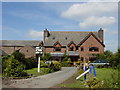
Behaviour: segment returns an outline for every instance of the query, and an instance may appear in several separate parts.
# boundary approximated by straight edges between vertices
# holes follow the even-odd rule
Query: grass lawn
[[[103,81],[107,84],[105,84],[106,86],[105,87],[111,88],[109,87],[114,87],[115,84],[117,79],[118,79],[118,71],[110,68],[98,68],[96,69],[97,75],[97,77],[96,77],[98,81]],[[55,87],[60,88],[86,88],[85,83],[83,83],[83,77],[82,77],[78,80],[74,79],[84,71],[78,71],[77,73],[70,78],[64,82],[60,84],[55,86]]]
[[[34,76],[40,75],[41,74],[37,72],[37,68],[33,68],[31,69],[25,70],[28,74],[32,74]]]
[[[41,75],[47,74],[49,73],[56,72],[49,68],[40,68],[40,72],[38,72],[38,68],[31,68],[33,69],[25,70],[29,75],[33,75],[30,77],[35,77]]]
[[[41,72],[38,72],[38,68],[34,68],[26,70],[25,70],[27,73],[35,77],[36,76],[47,74],[49,72],[42,72],[44,71],[47,69],[45,68],[41,68],[40,70]]]

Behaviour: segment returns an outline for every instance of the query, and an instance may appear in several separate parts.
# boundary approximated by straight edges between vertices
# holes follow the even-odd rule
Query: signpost
[[[42,46],[38,46],[37,48],[36,46],[36,53],[38,56],[38,72],[40,72],[40,57],[43,53],[43,47]]]

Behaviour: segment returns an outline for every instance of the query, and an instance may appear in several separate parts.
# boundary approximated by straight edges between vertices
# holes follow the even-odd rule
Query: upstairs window
[[[69,49],[69,51],[74,51],[74,47],[72,46],[70,46]]]
[[[90,46],[89,51],[98,51],[100,50],[96,47],[91,47]]]
[[[61,47],[56,47],[55,46],[54,51],[61,51]]]
[[[78,50],[78,47],[76,47],[76,50]]]
[[[84,51],[84,49],[85,48],[81,47],[81,51]]]
[[[65,40],[67,40],[67,37],[65,37]]]

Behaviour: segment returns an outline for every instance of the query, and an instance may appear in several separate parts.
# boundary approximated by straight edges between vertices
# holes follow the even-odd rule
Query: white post
[[[40,56],[39,54],[38,61],[38,72],[40,72]]]

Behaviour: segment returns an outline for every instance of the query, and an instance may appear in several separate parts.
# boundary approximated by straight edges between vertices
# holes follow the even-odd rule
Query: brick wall
[[[66,49],[67,48],[61,48],[61,51],[54,51],[54,47],[48,47],[46,48],[45,46],[44,52],[47,53],[52,53],[59,52],[64,53]]]
[[[26,47],[20,46],[1,46],[0,49],[2,50],[9,55],[10,55],[17,50],[20,50],[18,51],[24,54],[26,58],[31,57],[37,56],[35,54],[35,48],[34,48],[30,46],[24,46]]]
[[[104,47],[92,36],[90,36],[80,47],[79,49],[80,57],[84,57],[84,61],[85,63],[88,59],[89,61],[89,57],[92,56],[89,54],[96,54],[101,53],[99,54],[104,54]],[[96,52],[90,51],[89,50],[90,47],[98,47],[99,49],[99,51],[94,51]],[[84,49],[84,51],[81,51],[80,48],[83,47]]]
[[[26,46],[22,48],[21,48],[19,52],[23,53],[24,54],[26,58],[33,57],[35,57],[36,56],[35,51],[36,51],[34,47],[33,49],[31,46]]]

